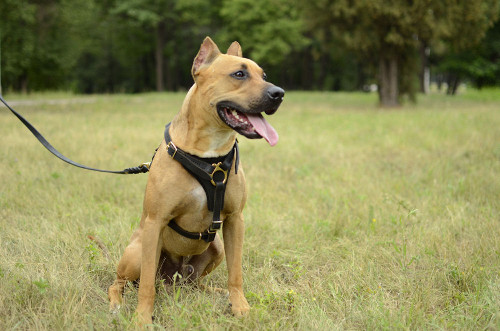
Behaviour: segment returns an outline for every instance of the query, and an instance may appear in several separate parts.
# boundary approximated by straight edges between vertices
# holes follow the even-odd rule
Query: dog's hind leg
[[[203,253],[199,255],[192,256],[182,268],[184,278],[194,282],[201,288],[205,290],[210,290],[216,292],[227,292],[224,290],[215,288],[211,288],[202,284],[201,281],[204,277],[214,270],[224,259],[224,246],[218,234],[215,239]]]
[[[218,235],[216,235],[215,239],[209,246],[202,254],[193,256],[189,261],[189,263],[194,269],[192,274],[190,278],[194,280],[199,279],[207,275],[211,272],[221,263],[224,258],[224,247],[222,241]]]
[[[108,297],[110,301],[110,311],[114,313],[118,311],[121,305],[123,292],[127,281],[135,281],[140,277],[142,249],[140,230],[137,230],[133,235],[131,239],[131,243],[127,246],[117,268],[117,277],[113,284],[108,288]]]

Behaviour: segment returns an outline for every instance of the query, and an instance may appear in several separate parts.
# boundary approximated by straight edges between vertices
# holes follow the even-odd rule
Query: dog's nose
[[[277,101],[281,102],[284,96],[285,92],[282,88],[278,87],[273,85],[273,86],[270,87],[267,92],[269,97],[272,101],[279,102]]]

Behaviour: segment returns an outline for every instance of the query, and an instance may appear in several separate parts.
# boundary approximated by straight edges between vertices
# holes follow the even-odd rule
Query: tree
[[[156,48],[155,52],[156,72],[156,87],[157,91],[164,91],[164,48],[169,32],[167,31],[168,23],[175,20],[178,15],[174,12],[175,6],[175,0],[124,0],[118,1],[113,12],[119,15],[123,15],[134,20],[139,24],[154,31]]]
[[[343,0],[321,0],[304,3],[306,11],[310,18],[311,27],[328,26],[336,37],[347,47],[357,53],[363,54],[366,58],[371,57],[373,62],[377,63],[379,94],[379,99],[382,106],[390,107],[399,106],[402,91],[413,95],[412,81],[416,75],[415,56],[420,43],[427,45],[459,34],[468,36],[472,34],[479,35],[483,34],[488,25],[478,23],[491,20],[487,8],[498,4],[498,0],[480,0],[457,2],[453,0],[438,1],[426,0],[403,1],[397,0],[388,1],[382,0],[355,0],[351,1]],[[466,22],[460,20],[465,14]],[[401,85],[406,88],[401,90]]]
[[[295,50],[300,50],[308,43],[307,38],[303,35],[304,25],[299,9],[293,1],[281,0],[223,0],[220,12],[223,23],[222,28],[218,34],[218,38],[228,44],[232,41],[237,40],[242,44],[245,55],[252,58],[261,65],[279,65]]]
[[[475,57],[471,64],[471,68],[469,70],[468,76],[479,89],[486,86],[500,85],[500,20],[497,20],[496,24],[486,33],[485,41],[480,46],[476,48]]]
[[[0,11],[2,15],[0,22],[0,31],[2,46],[1,66],[3,73],[4,86],[9,89],[22,91],[56,89],[66,86],[71,79],[71,73],[79,53],[81,41],[75,34],[73,28],[81,15],[80,8],[87,0],[2,0],[0,4]]]
[[[453,16],[449,18],[454,21],[457,27],[443,43],[434,58],[437,71],[444,76],[448,84],[447,94],[454,95],[461,81],[467,79],[480,88],[486,85],[500,84],[500,23],[498,19],[500,15],[500,1],[485,2],[477,1],[471,1],[453,11]]]
[[[35,18],[36,6],[30,3],[26,0],[5,0],[0,2],[0,11],[2,15],[0,22],[0,33],[2,49],[1,60],[1,68],[3,72],[2,78],[4,81],[4,87],[11,87],[18,90],[27,91],[28,85],[28,71],[31,65],[31,57],[27,54],[32,54],[35,47],[35,35],[32,33],[35,25]]]
[[[202,39],[208,34],[221,45],[228,45],[235,40],[241,42],[245,56],[253,59],[263,66],[272,81],[289,89],[355,90],[377,81],[379,87],[380,105],[397,106],[402,95],[414,96],[418,88],[418,77],[428,75],[429,64],[448,78],[451,94],[460,81],[466,79],[479,86],[499,83],[499,39],[498,24],[486,33],[498,16],[499,0],[442,1],[422,0],[319,0],[311,1],[287,0],[0,0],[0,33],[2,49],[1,66],[4,91],[22,91],[56,89],[71,89],[78,92],[91,93],[136,92],[156,90],[174,90],[187,88],[193,83],[189,69]]]

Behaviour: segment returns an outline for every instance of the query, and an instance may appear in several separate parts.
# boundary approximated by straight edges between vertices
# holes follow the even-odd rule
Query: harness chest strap
[[[202,240],[209,242],[215,240],[216,231],[221,228],[222,222],[220,219],[220,214],[223,208],[225,190],[230,170],[234,159],[236,156],[235,173],[237,173],[239,158],[238,144],[236,142],[232,150],[226,155],[215,158],[201,158],[190,154],[175,146],[169,134],[170,123],[166,125],[164,136],[167,143],[167,151],[170,156],[181,164],[200,184],[206,193],[208,210],[213,212],[213,217],[212,222],[209,228],[203,232],[190,232],[183,229],[173,220],[169,222],[168,226],[181,235],[191,239]]]

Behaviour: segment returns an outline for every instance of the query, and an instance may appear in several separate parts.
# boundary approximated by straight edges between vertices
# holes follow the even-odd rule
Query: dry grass
[[[244,260],[245,292],[252,308],[249,318],[238,320],[228,314],[228,299],[189,288],[159,289],[155,307],[155,321],[158,329],[266,329],[270,330],[393,329],[500,329],[500,94],[498,90],[466,92],[454,98],[436,94],[420,98],[419,104],[388,111],[375,108],[376,96],[363,94],[289,92],[281,110],[270,119],[282,137],[277,147],[270,148],[264,142],[240,139],[241,155],[249,183],[250,194],[245,213],[247,223]],[[113,280],[116,264],[139,218],[146,175],[120,176],[87,172],[69,166],[51,156],[5,108],[0,109],[0,165],[0,329],[133,329],[132,317],[137,300],[137,290],[131,286],[126,289],[124,307],[119,315],[109,315],[106,290]],[[16,106],[64,154],[83,164],[112,169],[122,169],[148,160],[161,140],[163,128],[180,106],[183,94],[77,97],[81,102],[64,102],[73,96],[56,94],[36,96],[37,103],[21,103]],[[225,265],[208,277],[208,282],[223,287],[226,281]],[[111,261],[107,260],[95,243],[86,238],[89,233],[100,238],[110,250]]]

